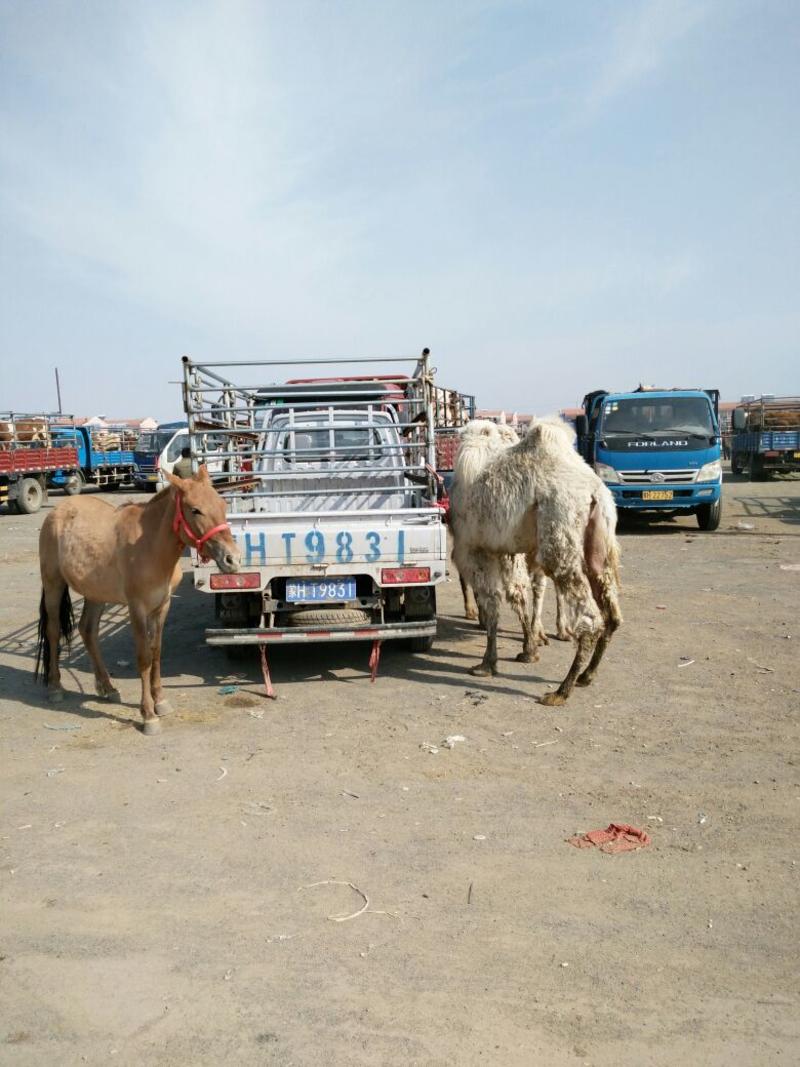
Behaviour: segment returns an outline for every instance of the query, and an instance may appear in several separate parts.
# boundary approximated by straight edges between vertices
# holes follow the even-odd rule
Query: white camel
[[[541,573],[551,578],[562,599],[566,620],[578,647],[569,671],[556,692],[544,695],[541,702],[550,706],[564,703],[575,685],[590,685],[609,640],[622,621],[618,600],[619,548],[615,533],[616,511],[610,491],[574,449],[569,428],[558,420],[535,420],[527,436],[515,446],[499,451],[477,472],[470,484],[456,494],[454,560],[459,570],[473,586],[487,629],[487,646],[482,662],[471,671],[476,674],[497,674],[497,627],[500,601],[506,590],[506,557],[525,556],[534,581]]]
[[[481,470],[501,452],[520,440],[512,427],[496,424],[488,420],[472,420],[462,431],[461,440],[455,463],[453,483],[450,492],[450,524],[453,543],[453,559],[457,557],[456,546],[468,503],[470,488]],[[531,662],[537,660],[537,644],[548,642],[540,622],[544,577],[539,578],[533,583],[524,556],[508,556],[498,559],[504,595],[518,617],[523,635],[523,650],[517,656],[518,661]],[[467,618],[481,618],[481,623],[485,625],[478,607],[470,602],[473,591],[473,579],[467,558],[462,558],[461,563],[457,564]]]
[[[473,420],[462,429],[461,441],[455,464],[453,484],[450,491],[451,505],[450,518],[451,532],[454,543],[458,536],[459,507],[467,502],[467,491],[477,475],[497,453],[518,443],[520,439],[513,427],[503,424],[496,424],[488,420]],[[502,562],[507,601],[516,609],[528,598],[531,605],[533,630],[532,639],[535,645],[550,644],[541,620],[546,579],[542,573],[535,573],[523,556],[518,556]],[[472,620],[481,619],[471,584],[459,570],[465,618]],[[565,642],[572,637],[564,622],[563,598],[557,592],[557,614],[556,637]],[[527,625],[523,623],[523,635],[527,630]],[[528,656],[522,655],[518,659],[527,660]]]

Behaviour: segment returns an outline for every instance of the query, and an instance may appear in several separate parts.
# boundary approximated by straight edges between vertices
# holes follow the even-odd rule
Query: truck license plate
[[[322,601],[332,601],[337,602],[354,600],[356,596],[356,583],[355,578],[339,578],[328,580],[304,579],[288,580],[286,587],[286,601],[294,603],[312,603]]]
[[[665,501],[673,499],[673,490],[644,490],[642,493],[642,500],[654,500]]]

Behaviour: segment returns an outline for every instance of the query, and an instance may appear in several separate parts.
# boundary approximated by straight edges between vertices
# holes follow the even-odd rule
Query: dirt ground
[[[535,700],[565,674],[571,648],[553,641],[536,665],[517,664],[519,638],[510,615],[504,618],[499,678],[474,679],[465,672],[481,656],[482,636],[461,618],[457,580],[443,589],[439,640],[431,653],[416,656],[386,647],[375,686],[366,673],[367,646],[296,647],[272,654],[278,701],[263,699],[257,663],[233,664],[202,641],[213,603],[184,580],[168,621],[164,672],[176,712],[156,739],[140,734],[131,638],[120,612],[104,619],[104,652],[124,696],[122,706],[98,701],[78,638],[63,679],[72,696],[51,708],[30,675],[39,590],[36,537],[43,516],[0,515],[2,812],[0,871],[0,1062],[12,1064],[272,1064],[284,1067],[395,1065],[786,1065],[800,1061],[800,974],[798,962],[800,627],[800,479],[727,482],[722,528],[701,535],[692,519],[622,530],[624,624],[590,690],[577,691],[566,708],[546,709]],[[650,848],[617,856],[572,848],[565,838],[613,822],[631,822],[653,836]],[[453,733],[465,737],[450,751],[439,743]]]

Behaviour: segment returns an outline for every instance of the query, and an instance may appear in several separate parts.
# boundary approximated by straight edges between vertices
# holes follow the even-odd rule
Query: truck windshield
[[[158,432],[150,432],[141,434],[137,446],[137,451],[145,452],[160,453],[167,445],[174,435],[174,430]]]
[[[710,437],[715,434],[708,401],[700,397],[656,397],[645,394],[640,398],[615,399],[605,402],[602,417],[602,432],[608,435],[647,435],[665,433],[682,433]]]
[[[333,429],[323,428],[316,429],[306,428],[285,434],[282,445],[285,461],[291,463],[312,463],[334,458],[338,460],[350,460],[371,458],[371,446],[379,445],[381,441],[379,432],[374,428],[362,428]]]

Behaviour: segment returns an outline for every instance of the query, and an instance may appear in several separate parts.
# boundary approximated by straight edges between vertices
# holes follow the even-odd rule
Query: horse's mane
[[[117,510],[121,510],[125,508],[138,507],[143,509],[150,508],[163,499],[170,492],[171,486],[169,485],[152,496],[149,500],[143,501],[128,501],[116,506]],[[108,502],[110,507],[116,507]]]

